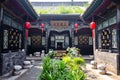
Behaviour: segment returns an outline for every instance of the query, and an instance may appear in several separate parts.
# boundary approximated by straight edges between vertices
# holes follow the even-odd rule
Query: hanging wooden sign
[[[52,28],[60,29],[63,28],[68,28],[69,24],[68,21],[64,21],[60,20],[62,21],[51,21],[50,23]]]

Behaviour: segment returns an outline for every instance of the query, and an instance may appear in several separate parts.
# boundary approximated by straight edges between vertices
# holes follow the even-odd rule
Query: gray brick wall
[[[116,74],[119,74],[119,54],[117,53],[103,52],[99,51],[95,51],[94,53],[95,61],[97,61],[98,65],[101,63],[105,63],[107,68],[107,70],[108,70]]]

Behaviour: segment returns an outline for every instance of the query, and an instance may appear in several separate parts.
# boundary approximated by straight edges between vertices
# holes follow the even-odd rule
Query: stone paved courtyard
[[[18,79],[19,80],[38,80],[38,76],[42,69],[41,65],[41,61],[37,61],[34,63],[34,67],[23,75],[23,76]]]
[[[86,71],[87,76],[87,80],[120,80],[120,76],[118,76],[110,72],[106,72],[108,73],[106,75],[102,75],[98,73],[101,72],[97,69],[92,69],[90,64],[88,62],[87,65],[87,73]]]
[[[85,72],[87,76],[87,80],[120,80],[120,76],[118,74],[118,76],[110,72],[106,72],[108,73],[105,75],[103,75],[99,74],[99,70],[97,69],[92,69],[91,67],[90,60],[88,60],[89,59],[91,58],[84,57],[87,58],[87,60],[86,62],[87,62]],[[22,75],[20,76],[19,77],[19,78],[14,79],[16,80],[38,80],[38,75],[41,73],[42,69],[42,61],[40,60],[36,60],[33,64],[34,66]],[[5,78],[7,79],[3,79],[6,80],[10,80],[13,78]]]

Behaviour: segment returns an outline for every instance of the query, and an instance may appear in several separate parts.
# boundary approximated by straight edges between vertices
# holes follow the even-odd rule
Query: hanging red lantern
[[[45,27],[44,23],[40,23],[42,24],[40,25],[42,30],[42,34],[44,31],[44,25]]]
[[[90,29],[92,29],[92,38],[94,38],[94,29],[96,28],[96,24],[93,20],[90,24]]]
[[[25,22],[25,26],[24,24],[25,29],[30,29],[30,22]]]
[[[44,28],[45,24],[44,26],[44,23],[41,23],[40,27],[41,25],[41,28]]]
[[[78,30],[78,24],[76,23],[74,25],[75,31],[77,34]]]
[[[78,24],[76,22],[74,25],[74,28],[78,28]]]
[[[96,28],[96,24],[93,20],[90,24],[90,29],[92,29],[92,30]]]
[[[76,28],[75,30],[76,34],[78,32],[78,28]]]

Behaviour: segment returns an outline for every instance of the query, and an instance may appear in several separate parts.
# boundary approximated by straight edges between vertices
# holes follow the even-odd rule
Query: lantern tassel
[[[75,30],[76,34],[78,31],[77,27]]]
[[[26,39],[28,39],[28,34],[29,32],[26,28]]]
[[[42,34],[44,32],[44,28],[42,28]]]

